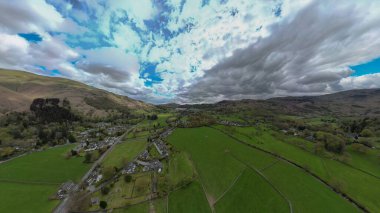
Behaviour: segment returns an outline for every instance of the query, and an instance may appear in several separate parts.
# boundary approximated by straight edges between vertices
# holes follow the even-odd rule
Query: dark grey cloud
[[[129,80],[130,78],[129,74],[124,70],[118,68],[111,65],[98,64],[88,63],[78,63],[76,68],[80,68],[88,73],[99,75],[100,74],[109,77],[111,82],[124,82]]]
[[[184,92],[180,93],[178,101],[185,102],[211,102],[223,99],[258,98],[267,98],[276,96],[297,95],[311,95],[327,93],[350,88],[348,80],[352,71],[347,67],[367,61],[380,56],[380,16],[373,11],[374,2],[338,1],[316,1],[301,10],[293,17],[289,17],[280,22],[270,26],[270,35],[257,41],[246,48],[235,51],[232,56],[223,60],[205,73],[196,83],[186,88]],[[205,57],[212,53],[208,52]]]

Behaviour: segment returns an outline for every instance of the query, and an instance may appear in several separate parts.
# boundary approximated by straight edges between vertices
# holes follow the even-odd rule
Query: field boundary
[[[207,126],[224,134],[233,139],[237,142],[249,147],[256,149],[271,155],[297,167],[301,169],[305,172],[309,174],[321,182],[330,189],[336,193],[340,195],[345,199],[354,205],[359,209],[365,212],[369,212],[366,207],[361,204],[355,200],[345,193],[341,192],[337,190],[326,181],[314,173],[310,171],[302,166],[279,155],[266,150],[249,143],[243,141],[239,139],[234,136],[229,134],[224,131],[214,127],[210,126]]]
[[[245,170],[244,168],[241,173],[236,177],[232,183],[219,197],[219,198],[216,199],[213,205],[216,205],[218,201],[224,197],[226,193],[228,193],[232,188],[235,184],[240,178],[243,173],[247,168],[246,166]],[[236,158],[235,160],[237,160]]]
[[[28,184],[41,185],[47,185],[58,186],[62,184],[62,182],[60,183],[46,182],[34,181],[30,181],[14,180],[0,179],[0,182],[11,183],[19,184],[23,184],[28,185]]]
[[[271,168],[273,166],[279,162],[281,161],[279,160],[277,160],[275,161],[261,169],[259,171],[263,172],[264,171],[267,169]]]
[[[293,208],[290,200],[286,197],[284,193],[283,193],[278,189],[276,187],[265,175],[258,170],[252,166],[239,159],[233,154],[230,155],[236,160],[243,164],[252,170],[256,173],[260,175],[277,193],[287,202],[289,207],[290,213],[293,213]],[[276,162],[278,162],[277,160]]]

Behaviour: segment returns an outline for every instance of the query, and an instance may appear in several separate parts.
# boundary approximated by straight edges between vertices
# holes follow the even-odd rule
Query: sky
[[[42,75],[69,78],[99,88],[155,104],[174,102],[179,103],[209,103],[223,100],[258,99],[285,96],[318,95],[353,89],[380,88],[380,2],[376,0],[214,0],[133,0],[0,0],[0,68],[22,70]]]

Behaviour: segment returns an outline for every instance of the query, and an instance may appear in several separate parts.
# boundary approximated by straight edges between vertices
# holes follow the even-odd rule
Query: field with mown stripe
[[[198,174],[199,174],[199,180],[204,187],[207,199],[211,208],[215,208],[216,212],[228,212],[237,207],[242,212],[249,212],[254,204],[258,212],[277,211],[284,212],[289,212],[291,208],[295,212],[310,212],[311,207],[316,212],[323,212],[324,210],[331,209],[335,212],[358,212],[358,209],[352,204],[329,188],[320,181],[303,170],[291,164],[266,153],[238,142],[218,130],[206,127],[201,128],[181,129],[175,130],[168,140],[173,146],[188,153],[193,161]],[[266,188],[265,193],[261,193],[256,183],[261,183],[260,186]],[[248,168],[251,172],[257,171],[260,173],[251,173],[245,174]],[[249,194],[252,199],[247,199],[246,194]],[[248,179],[252,181],[250,186]],[[262,202],[264,200],[269,203]]]
[[[249,127],[247,128],[236,128],[232,133],[233,136],[247,143],[268,151],[279,155],[301,166],[320,177],[338,190],[347,194],[356,201],[370,210],[376,212],[380,210],[380,204],[375,197],[380,197],[380,190],[372,186],[380,185],[380,177],[377,176],[379,169],[375,159],[378,150],[372,150],[366,155],[351,152],[353,160],[345,162],[340,162],[336,160],[320,156],[302,147],[297,146],[289,142],[285,135],[282,135],[282,138],[274,137],[279,135],[270,129]],[[304,139],[303,143],[307,146],[312,144]]]

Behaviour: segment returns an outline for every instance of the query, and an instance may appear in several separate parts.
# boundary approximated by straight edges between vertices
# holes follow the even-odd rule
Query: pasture
[[[257,206],[259,212],[265,212],[272,208],[280,211],[284,210],[288,212],[291,205],[294,212],[309,212],[312,207],[317,213],[326,210],[327,208],[334,209],[334,212],[356,212],[357,208],[314,177],[310,175],[301,169],[291,164],[266,153],[243,144],[214,129],[203,127],[204,128],[178,129],[167,139],[173,146],[188,153],[193,161],[198,174],[200,182],[204,185],[205,194],[211,207],[215,207],[216,212],[227,212],[234,208],[240,208],[239,211],[246,212],[251,209],[250,202],[258,202],[252,205]],[[249,181],[262,183],[265,182],[270,185],[261,184],[260,187],[266,188],[266,190],[258,190],[257,186],[249,186]],[[246,194],[250,194],[254,199],[249,201],[245,198]],[[251,173],[245,174],[248,168],[251,172],[258,171],[262,174],[257,176],[260,173]],[[238,201],[247,203],[247,205],[236,206]],[[268,203],[262,202],[260,199],[270,202]],[[272,191],[267,189],[272,187]],[[316,198],[312,195],[318,195]],[[260,198],[256,197],[260,194]]]
[[[50,200],[51,197],[54,196],[61,183],[71,180],[76,181],[80,179],[85,172],[89,169],[90,165],[83,163],[83,157],[73,157],[69,159],[65,158],[66,153],[72,149],[75,145],[66,145],[59,147],[51,148],[43,151],[30,154],[11,160],[0,165],[0,206],[1,212],[49,212],[60,202],[57,200]]]
[[[233,135],[241,140],[265,150],[279,155],[301,166],[315,174],[330,184],[334,188],[347,194],[369,210],[376,212],[380,210],[380,204],[375,198],[380,196],[380,190],[373,185],[380,185],[380,179],[377,175],[379,171],[378,165],[376,162],[376,155],[370,152],[378,153],[372,150],[366,155],[355,153],[349,150],[352,159],[343,163],[336,160],[317,155],[309,150],[307,147],[313,143],[303,140],[306,148],[298,146],[291,141],[291,137],[284,135],[280,138],[278,133],[274,133],[271,129],[259,128],[247,127],[249,128],[235,128]]]
[[[206,213],[211,212],[211,210],[208,204],[200,183],[196,181],[190,184],[185,187],[178,190],[170,193],[169,196],[168,207],[169,205],[169,212],[176,213],[176,212],[187,213],[191,213],[195,212],[200,213]]]
[[[91,166],[83,163],[84,159],[83,157],[72,157],[67,160],[66,155],[75,145],[65,145],[63,146],[50,148],[46,150],[29,154],[9,161],[0,165],[0,180],[23,181],[30,182],[54,183],[59,184],[69,180],[78,181],[82,176]]]
[[[121,168],[126,163],[131,161],[140,153],[145,149],[147,145],[146,138],[142,138],[140,139],[128,139],[123,142],[124,143],[117,144],[114,148],[105,158],[102,163],[103,168],[104,167],[114,167]]]

